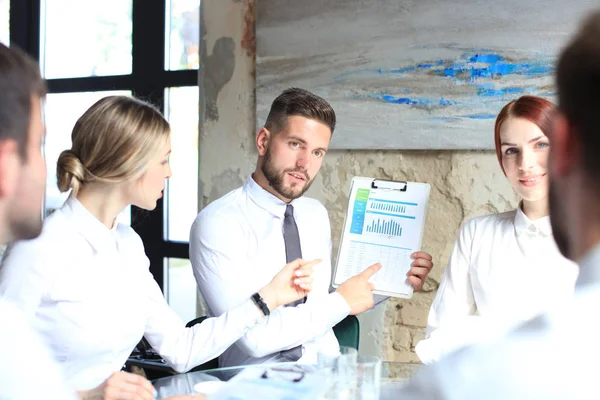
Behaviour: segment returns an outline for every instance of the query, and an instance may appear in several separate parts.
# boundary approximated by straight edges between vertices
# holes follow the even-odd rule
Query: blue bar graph
[[[394,203],[384,202],[371,202],[370,207],[371,210],[384,211],[388,212],[401,213],[406,213],[406,205],[392,204]]]
[[[371,233],[376,233],[389,236],[402,236],[402,227],[396,222],[392,220],[387,220],[378,218],[377,220],[372,220],[371,224],[366,226],[366,232]]]

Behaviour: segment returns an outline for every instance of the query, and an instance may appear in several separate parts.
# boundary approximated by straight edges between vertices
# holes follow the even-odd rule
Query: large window
[[[161,109],[172,126],[172,163],[173,176],[168,183],[164,198],[152,212],[137,209],[127,210],[118,219],[132,226],[140,235],[151,263],[150,269],[172,307],[186,320],[195,318],[196,288],[192,275],[188,252],[189,230],[197,211],[198,129],[198,102],[197,71],[199,63],[199,0],[0,0],[0,37],[0,41],[17,45],[39,60],[49,88],[45,111],[47,130],[45,152],[48,169],[46,212],[50,212],[63,204],[66,194],[59,193],[56,184],[56,162],[60,152],[70,147],[72,128],[78,117],[98,99],[111,94],[133,95],[152,103]]]
[[[199,0],[167,0],[166,29],[166,42],[165,68],[170,70],[193,69],[198,69],[199,63],[199,39],[200,35],[199,24]]]
[[[131,74],[132,70],[132,0],[111,0],[93,1],[71,0],[42,0],[40,58],[40,62],[45,78],[50,79]]]
[[[0,43],[7,45],[9,45],[10,33],[10,28],[9,30],[10,23],[9,19],[10,1],[8,0],[0,0]]]

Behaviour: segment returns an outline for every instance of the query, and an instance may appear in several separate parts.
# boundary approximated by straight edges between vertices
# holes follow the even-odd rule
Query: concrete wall
[[[321,170],[308,195],[323,202],[330,214],[335,257],[344,216],[350,179],[356,175],[429,182],[432,186],[423,246],[434,258],[435,266],[422,292],[414,295],[411,300],[390,300],[361,317],[361,352],[380,355],[387,361],[417,361],[413,346],[423,337],[428,311],[460,226],[466,219],[483,214],[505,211],[516,206],[517,199],[501,172],[494,153],[481,151],[332,151],[327,154]],[[255,100],[254,89],[255,63],[254,2],[249,0],[203,0],[202,5],[202,33],[200,85],[201,91],[199,189],[200,208],[242,184],[254,168],[257,155],[253,140],[255,132]]]

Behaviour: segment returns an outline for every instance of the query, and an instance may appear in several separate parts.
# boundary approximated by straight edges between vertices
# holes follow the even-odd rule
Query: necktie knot
[[[292,217],[293,219],[293,206],[290,204],[288,204],[285,211],[284,216],[286,218]]]

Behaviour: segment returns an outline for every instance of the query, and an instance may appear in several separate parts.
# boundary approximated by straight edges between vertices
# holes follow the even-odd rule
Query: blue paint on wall
[[[444,60],[440,60],[428,62],[422,62],[415,65],[401,68],[391,69],[378,69],[377,72],[381,74],[391,73],[394,74],[411,72],[421,70],[426,70],[435,75],[456,78],[459,82],[472,81],[478,78],[497,78],[503,76],[514,74],[531,77],[543,76],[548,75],[554,72],[553,62],[549,60],[529,60],[525,62],[517,62],[509,60],[498,54],[491,53],[487,54],[483,53],[476,53],[474,54],[463,54],[459,60],[454,61]]]
[[[472,115],[464,115],[452,117],[437,117],[431,118],[432,121],[447,122],[456,122],[461,121],[465,119],[478,120],[496,120],[496,114],[474,114]]]
[[[502,56],[495,54],[475,54],[469,58],[469,61],[473,63],[490,63],[490,64],[505,60]]]
[[[493,54],[475,54],[470,56],[466,54],[457,61],[444,63],[443,68],[431,68],[431,72],[435,75],[454,78],[458,82],[462,83],[466,82],[473,83],[479,78],[490,78],[494,79],[513,74],[529,77],[535,77],[549,75],[554,71],[553,65],[547,61],[539,60],[533,60],[525,62],[514,62],[506,59],[500,55],[491,53]]]
[[[478,114],[474,115],[467,115],[462,117],[465,118],[470,119],[485,120],[494,120],[496,119],[496,115],[492,114]]]
[[[400,68],[357,71],[341,74],[335,77],[336,81],[346,81],[353,76],[366,76],[375,72],[379,75],[395,75],[400,74],[408,77],[424,73],[449,79],[456,85],[468,85],[474,89],[473,95],[480,98],[502,98],[513,97],[519,94],[531,93],[541,95],[554,95],[546,87],[540,88],[534,86],[516,87],[497,87],[503,77],[511,76],[523,78],[526,83],[528,78],[547,77],[554,73],[554,60],[548,59],[512,60],[488,50],[479,50],[464,54],[457,60],[439,60],[424,61]],[[389,97],[385,98],[380,96],[379,100],[397,104],[419,105],[430,105],[437,102],[437,100],[398,96],[397,98]],[[393,92],[410,93],[411,89],[394,86]],[[443,101],[438,102],[442,105],[460,104],[457,102]]]
[[[382,100],[388,103],[401,104],[408,104],[415,105],[421,103],[421,101],[415,100],[409,98],[393,97],[395,96],[385,95],[380,97]]]
[[[398,69],[388,70],[379,69],[379,72],[382,73],[395,73],[393,74],[400,73],[405,73],[411,71],[413,71],[417,68],[413,66],[409,66],[411,67],[402,68]]]
[[[414,105],[427,106],[445,106],[456,105],[460,104],[459,102],[442,98],[438,100],[436,99],[420,98],[398,97],[387,94],[380,93],[367,96],[354,96],[357,97],[365,97],[383,101],[387,103],[398,104]]]
[[[347,97],[357,99],[366,99],[411,108],[417,108],[429,111],[429,121],[438,121],[444,123],[453,123],[469,120],[492,121],[496,119],[496,114],[506,102],[524,94],[533,94],[543,96],[555,96],[555,92],[547,86],[547,80],[538,80],[551,76],[554,72],[554,60],[549,58],[513,60],[488,50],[477,50],[464,54],[453,60],[423,60],[400,68],[374,69],[348,72],[337,75],[333,80],[346,86],[356,79],[359,90]],[[378,91],[369,92],[370,82],[377,82]],[[421,86],[423,80],[431,80],[431,88]],[[434,111],[445,109],[444,114],[454,114],[446,117]]]
[[[533,93],[536,88],[532,87],[509,87],[494,89],[496,88],[477,87],[477,95],[484,97],[503,97],[509,95],[520,94]]]
[[[554,64],[554,60],[549,60],[539,59],[515,61],[506,58],[498,54],[476,52],[463,54],[459,60],[440,60],[421,62],[414,65],[391,69],[386,69],[380,68],[375,71],[379,74],[403,74],[412,72],[415,73],[422,71],[435,75],[454,78],[459,82],[472,82],[478,78],[497,78],[508,75],[519,75],[527,77],[533,77],[546,76],[553,73],[555,69]],[[369,71],[355,71],[343,73],[335,77],[336,80],[345,78],[349,76],[364,75]]]

